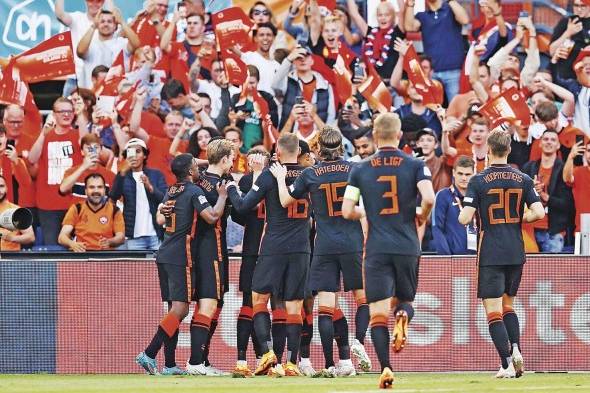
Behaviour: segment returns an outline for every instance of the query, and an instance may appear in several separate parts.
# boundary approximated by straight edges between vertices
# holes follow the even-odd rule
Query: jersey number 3
[[[382,198],[391,200],[391,207],[381,209],[379,215],[390,215],[399,213],[398,193],[397,186],[397,177],[393,175],[389,176],[379,176],[377,179],[378,182],[388,183],[389,187],[389,191],[383,192]]]
[[[519,209],[522,196],[522,189],[490,189],[487,194],[490,195],[498,195],[498,203],[490,204],[488,211],[490,224],[494,225],[497,224],[512,224],[520,222]],[[516,205],[514,205],[512,210],[510,202],[516,200]],[[516,217],[511,217],[511,210],[516,212]],[[495,217],[494,212],[500,210],[496,215],[498,218]]]

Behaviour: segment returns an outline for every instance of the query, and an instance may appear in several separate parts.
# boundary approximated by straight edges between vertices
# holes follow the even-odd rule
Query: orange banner
[[[19,70],[21,80],[28,83],[32,83],[50,80],[60,77],[70,75],[75,73],[75,67],[70,31],[58,34],[52,37],[33,48],[15,57],[16,59],[16,66]]]

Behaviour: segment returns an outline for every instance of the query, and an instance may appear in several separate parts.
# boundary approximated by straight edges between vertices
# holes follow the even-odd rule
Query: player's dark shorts
[[[307,274],[309,266],[310,253],[294,253],[290,254],[259,256],[254,272],[252,283],[252,291],[263,294],[273,294],[278,299],[287,301],[292,300],[300,300],[304,299]]]
[[[221,300],[226,291],[227,281],[228,263],[219,257],[216,249],[202,245],[198,249],[198,256],[193,264],[193,281],[194,293],[193,300],[204,299],[214,299]]]
[[[338,254],[322,255],[314,255],[311,265],[310,276],[310,287],[312,291],[317,292],[321,291],[332,292],[338,292],[340,289],[340,272],[342,272],[344,287],[345,291],[363,288],[362,277],[362,253],[357,253]]]
[[[187,284],[191,285],[191,273],[190,268],[186,266],[164,263],[157,263],[157,265],[162,301],[177,301],[190,303],[190,297],[191,289]]]
[[[479,266],[478,271],[478,298],[484,299],[499,298],[504,294],[511,296],[516,296],[520,283],[524,264],[519,264],[517,265],[505,265]]]
[[[367,299],[369,303],[389,298],[395,296],[400,301],[413,301],[416,293],[418,281],[419,260],[419,256],[413,256],[378,253],[365,256],[365,260],[363,265],[364,281],[364,287]]]
[[[239,279],[239,291],[248,293],[252,291],[252,281],[255,267],[257,262],[258,256],[247,255],[242,257],[240,268]]]

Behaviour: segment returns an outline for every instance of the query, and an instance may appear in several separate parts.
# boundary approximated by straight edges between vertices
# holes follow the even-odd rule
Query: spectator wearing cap
[[[254,65],[259,71],[260,79],[258,89],[273,95],[272,83],[276,72],[279,67],[279,63],[271,57],[270,50],[275,38],[277,34],[277,29],[271,22],[257,24],[253,36],[256,47],[256,51],[240,53],[242,61],[248,65]]]
[[[76,131],[73,126],[74,118],[74,104],[66,98],[60,97],[53,103],[53,111],[29,153],[28,159],[31,164],[38,164],[39,168],[36,179],[37,187],[36,200],[40,223],[43,233],[43,244],[50,246],[56,245],[63,218],[71,203],[71,196],[59,194],[59,187],[63,179],[66,170],[81,163],[82,159],[81,151],[79,142],[81,137],[86,134],[87,130],[80,126]]]
[[[84,180],[91,174],[100,174],[104,180],[106,192],[108,194],[112,186],[114,180],[115,174],[101,165],[99,156],[102,150],[99,137],[95,134],[87,134],[82,138],[80,143],[83,160],[81,164],[68,169],[64,174],[64,178],[61,183],[59,189],[60,194],[65,195],[71,194],[74,202],[83,202],[86,198],[85,185]]]
[[[334,105],[334,93],[332,87],[318,72],[312,70],[314,60],[308,47],[296,46],[279,67],[274,77],[272,86],[284,96],[282,105],[281,120],[280,118],[279,128],[283,128],[296,104],[298,99],[302,100],[313,105],[318,116],[325,123],[332,123],[335,121],[336,113]]]
[[[440,0],[426,0],[426,10],[414,15],[415,0],[406,0],[406,6],[404,10],[404,25],[406,33],[420,31],[422,35],[425,54],[432,58],[435,77],[443,82],[447,98],[450,102],[459,92],[459,80],[465,57],[465,48],[462,33],[462,26],[469,23],[469,16],[457,0],[444,1]]]
[[[137,138],[133,138],[128,141],[122,154],[126,160],[126,164],[122,165],[120,172],[116,175],[110,195],[110,198],[116,201],[122,198],[124,205],[123,214],[125,221],[126,248],[131,250],[136,249],[157,249],[163,236],[163,229],[156,221],[156,214],[158,206],[163,200],[167,187],[164,176],[159,170],[146,167],[149,151],[144,141]]]
[[[564,163],[557,155],[560,146],[558,133],[554,130],[546,130],[541,137],[541,145],[542,157],[536,161],[528,161],[521,170],[533,179],[535,188],[547,212],[545,218],[532,224],[535,234],[535,238],[540,251],[547,253],[557,253],[562,251],[567,232],[573,225],[574,213],[573,209],[574,203],[572,192],[567,186],[563,179],[563,171]]]
[[[588,188],[590,185],[590,139],[586,138],[577,142],[572,148],[568,156],[563,169],[563,179],[570,188],[571,188],[575,204],[575,231],[581,231],[580,220],[581,214],[586,214],[590,213],[590,193]],[[581,163],[575,163],[576,158],[582,158]]]
[[[442,125],[436,112],[424,105],[424,101],[423,97],[412,84],[409,84],[407,91],[410,102],[411,103],[400,106],[395,112],[399,115],[401,120],[413,114],[422,118],[426,124],[426,127],[434,130],[438,138],[440,139],[442,131]]]
[[[111,250],[121,245],[125,241],[124,232],[125,225],[122,214],[114,202],[108,199],[106,195],[104,178],[98,174],[91,174],[85,178],[86,201],[73,204],[68,210],[64,218],[58,240],[59,244],[75,252],[85,252],[91,250]]]
[[[432,232],[433,238],[432,243],[438,255],[456,255],[475,254],[477,243],[476,239],[477,235],[477,230],[475,222],[465,226],[458,222],[458,218],[469,181],[474,174],[474,160],[467,156],[459,156],[455,162],[453,169],[453,183],[437,192],[433,208],[432,219]]]
[[[550,55],[553,56],[557,55],[561,60],[556,66],[555,71],[557,76],[562,79],[575,79],[576,75],[573,69],[574,61],[582,50],[587,46],[590,38],[590,2],[587,0],[573,0],[573,15],[564,16],[557,24],[553,30],[550,47]]]
[[[451,184],[451,168],[447,164],[447,158],[444,154],[441,156],[436,156],[436,151],[439,146],[438,138],[433,129],[425,128],[417,132],[415,146],[416,146],[418,157],[424,160],[425,164],[431,172],[433,187],[435,192],[437,192],[441,189],[447,187]]]

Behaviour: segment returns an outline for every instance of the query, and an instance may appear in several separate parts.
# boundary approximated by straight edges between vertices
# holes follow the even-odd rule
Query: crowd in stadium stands
[[[273,153],[273,143],[281,133],[295,133],[308,149],[308,160],[318,159],[318,133],[326,124],[339,128],[344,138],[344,156],[355,163],[375,153],[371,121],[381,112],[396,112],[402,120],[403,138],[400,149],[424,160],[431,172],[437,198],[430,220],[419,227],[423,250],[444,254],[468,254],[476,252],[476,221],[466,227],[456,222],[469,179],[488,165],[487,135],[498,126],[513,135],[509,163],[532,177],[548,216],[523,230],[527,252],[572,252],[582,213],[590,213],[590,0],[573,0],[571,14],[558,21],[551,36],[541,36],[532,17],[523,11],[514,23],[505,22],[501,0],[481,0],[468,10],[457,0],[398,0],[382,2],[366,13],[376,13],[371,26],[360,1],[340,0],[336,2],[293,0],[287,11],[273,9],[273,1],[248,2],[251,30],[243,32],[250,43],[234,45],[228,51],[217,42],[214,26],[202,0],[186,0],[173,10],[166,0],[148,0],[133,20],[126,21],[111,0],[86,0],[86,12],[68,12],[65,0],[55,0],[55,16],[71,32],[77,72],[65,82],[63,97],[57,99],[38,136],[30,134],[23,107],[13,104],[5,107],[0,128],[0,207],[2,211],[16,204],[34,211],[34,231],[2,231],[2,251],[35,247],[72,250],[157,249],[165,233],[156,220],[157,209],[175,178],[169,165],[174,157],[188,151],[206,171],[208,142],[222,137],[235,145],[232,175],[235,181],[250,171],[248,153],[252,149]],[[241,251],[241,226],[229,220],[228,244],[232,250]],[[244,81],[236,84],[235,65],[243,62]]]

